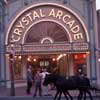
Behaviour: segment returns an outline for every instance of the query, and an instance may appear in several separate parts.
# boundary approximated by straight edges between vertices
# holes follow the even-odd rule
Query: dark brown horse
[[[50,74],[51,75],[47,75],[45,78],[43,85],[47,85],[51,83],[53,83],[55,86],[57,90],[57,92],[54,98],[54,100],[56,100],[56,99],[59,94],[59,96],[57,100],[60,100],[62,92],[65,96],[66,100],[68,100],[68,95],[70,99],[73,100],[72,96],[69,94],[68,90],[79,90],[78,100],[81,100],[84,94],[84,100],[86,100],[86,94],[87,92],[91,100],[93,100],[92,95],[91,97],[91,92],[89,91],[90,89],[91,88],[89,79],[85,77],[81,76],[71,76],[67,78],[63,76],[56,75]]]

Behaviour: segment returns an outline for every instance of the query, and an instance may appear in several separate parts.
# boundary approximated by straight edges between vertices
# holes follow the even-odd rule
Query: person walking
[[[46,86],[43,86],[43,83],[45,78],[47,74],[49,74],[49,71],[48,73],[46,67],[45,69],[44,67],[42,74],[41,72],[42,80],[42,92],[44,96],[50,96],[51,94],[49,92],[50,85]]]
[[[40,70],[37,70],[35,76],[34,75],[34,80],[35,88],[33,97],[34,97],[38,94],[36,93],[39,92],[39,96],[43,96],[42,95],[41,91],[42,93],[41,85],[41,79],[42,81],[41,76]]]
[[[31,93],[32,83],[33,82],[32,75],[32,67],[30,65],[27,70],[27,89],[26,90],[27,94],[30,94]]]

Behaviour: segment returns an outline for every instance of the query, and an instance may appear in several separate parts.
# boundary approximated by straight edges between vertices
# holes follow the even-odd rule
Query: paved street
[[[50,92],[52,96],[44,96],[40,97],[38,96],[33,98],[34,87],[33,89],[32,87],[31,94],[29,95],[26,94],[26,87],[22,87],[18,88],[15,88],[15,96],[14,97],[10,96],[10,89],[2,88],[0,88],[0,100],[53,100],[53,98],[55,94],[55,90],[50,90]],[[73,95],[74,99],[75,100],[77,100],[76,96],[78,95],[78,91],[70,91],[71,95]],[[94,98],[94,100],[100,100],[100,97],[98,97],[94,95],[96,94],[94,93],[91,94],[95,96]],[[65,100],[63,95],[61,100]],[[90,100],[88,97],[87,100]]]
[[[16,96],[18,97],[0,97],[0,100],[53,100],[53,97],[48,97],[50,96],[46,97],[36,97],[36,98],[25,96],[20,96],[22,97]],[[95,97],[95,98],[92,99],[94,100],[100,100],[100,98],[99,97]],[[65,100],[63,96],[61,99],[61,100]],[[74,98],[74,100],[77,100],[77,98]],[[88,97],[86,100],[90,100]]]

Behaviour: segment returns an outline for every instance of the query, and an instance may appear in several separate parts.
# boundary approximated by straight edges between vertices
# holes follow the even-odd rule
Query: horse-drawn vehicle
[[[78,90],[79,92],[79,94],[77,98],[79,99],[77,100],[81,100],[83,96],[84,98],[84,100],[86,100],[86,93],[89,95],[90,99],[91,100],[93,100],[93,98],[91,94],[90,90],[94,90],[96,88],[91,87],[90,82],[90,81],[87,77],[83,76],[69,76],[67,79],[66,77],[57,75],[50,74],[46,76],[44,81],[43,85],[47,85],[51,83],[53,83],[55,85],[57,92],[54,98],[54,100],[57,100],[55,99],[60,100],[61,98],[62,93],[63,93],[66,99],[67,100],[69,100],[68,98],[69,96],[70,100],[72,100],[73,100],[73,97],[70,95],[69,90]],[[58,96],[58,99],[57,98]]]

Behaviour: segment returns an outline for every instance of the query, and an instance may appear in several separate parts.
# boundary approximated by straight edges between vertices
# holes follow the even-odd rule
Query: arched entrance
[[[69,38],[66,32],[62,26],[54,22],[47,21],[44,21],[40,22],[34,25],[28,30],[26,36],[25,34],[24,44],[40,44],[42,46],[46,45],[44,44],[49,45],[50,45],[54,46],[52,45],[57,44],[59,47],[59,43],[61,44],[65,44],[69,42]],[[59,65],[57,64],[59,64],[59,60],[56,59],[60,56],[60,54],[57,49],[56,49],[54,53],[54,51],[52,52],[48,50],[45,51],[47,52],[42,53],[41,48],[40,47],[40,51],[36,54],[36,56],[33,54],[32,56],[31,54],[29,55],[26,54],[26,56],[29,56],[30,61],[28,61],[28,65],[29,63],[32,67],[33,65],[33,70],[37,69],[39,67],[40,69],[47,68],[50,73],[55,73],[59,74],[57,73],[64,75],[66,75],[67,72],[66,67]],[[66,66],[68,66],[68,63],[67,65],[63,64]],[[63,68],[63,71],[60,70]],[[63,52],[65,51],[61,52],[61,53],[65,53]],[[39,52],[40,54],[40,55],[38,54]],[[57,67],[60,66],[62,67]],[[56,48],[56,46],[54,47]],[[47,53],[48,51],[48,55]],[[36,62],[35,60],[36,58]],[[49,50],[49,47],[48,48]]]
[[[87,74],[87,67],[83,67],[83,65],[87,65],[88,54],[87,53],[89,48],[88,41],[89,43],[89,38],[88,33],[84,24],[80,17],[74,12],[72,10],[61,5],[56,4],[52,3],[41,3],[29,7],[16,16],[16,17],[12,22],[8,30],[6,38],[7,49],[7,53],[9,53],[9,43],[13,43],[15,47],[15,77],[16,79],[25,77],[25,69],[28,65],[32,65],[34,71],[37,67],[41,68],[45,67],[51,72],[58,73],[62,75],[69,75],[78,74],[78,71],[82,71],[83,73]]]
[[[40,45],[42,46],[38,49],[40,50],[34,53],[29,51],[28,51],[24,53],[24,52],[17,54],[16,52],[15,66],[18,67],[19,65],[21,69],[23,65],[19,64],[23,61],[23,63],[27,63],[25,65],[27,69],[27,66],[31,65],[33,70],[33,75],[34,73],[34,71],[39,68],[42,70],[44,68],[45,68],[51,73],[55,73],[63,75],[69,74],[67,73],[69,72],[67,67],[69,66],[68,60],[69,61],[70,59],[68,58],[68,54],[64,54],[66,50],[63,50],[60,45],[64,46],[63,45],[70,42],[69,39],[69,38],[66,32],[62,26],[54,22],[47,21],[44,21],[40,22],[32,26],[27,32],[25,36],[23,46],[24,44],[27,45]],[[43,51],[41,48],[42,47],[44,47],[47,46]],[[59,51],[56,46],[57,46],[61,49]],[[53,46],[56,49],[52,51]],[[65,55],[63,56],[60,58],[59,58],[61,55],[61,54]],[[16,74],[18,74],[16,68],[15,69]],[[63,61],[63,59],[66,59],[66,61]],[[15,75],[16,79],[18,76],[16,75]],[[19,73],[19,78],[21,76]],[[51,50],[49,49],[50,47],[51,49]],[[62,64],[63,62],[63,66]],[[65,63],[66,62],[68,63]]]

